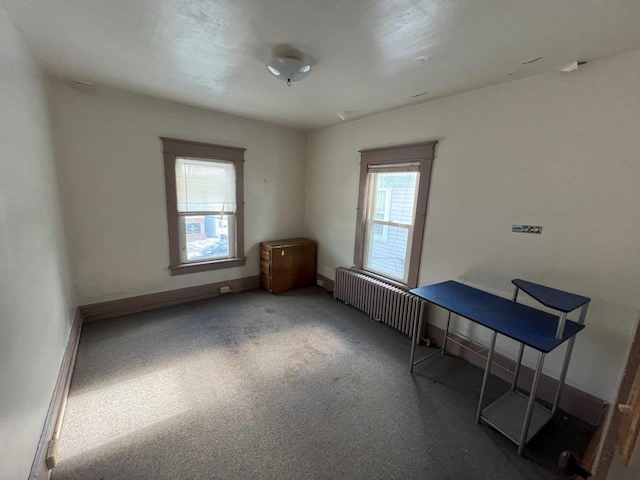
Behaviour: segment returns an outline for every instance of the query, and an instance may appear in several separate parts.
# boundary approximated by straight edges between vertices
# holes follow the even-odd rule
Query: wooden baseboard
[[[232,292],[238,292],[253,289],[260,287],[260,276],[252,276],[208,284],[126,298],[87,305],[79,307],[86,322],[90,321],[116,317],[194,301],[212,298],[222,295],[219,287],[229,286]]]
[[[564,411],[594,426],[600,425],[607,409],[608,403],[594,396],[569,385],[565,385],[563,389],[559,407]],[[447,342],[447,353],[457,356],[478,367],[485,369],[485,358],[468,350],[472,349],[477,351],[478,347],[458,336],[450,333],[453,338],[468,347],[468,349],[451,342]],[[493,361],[492,374],[510,383],[512,379],[512,374],[503,368],[513,371],[516,362],[496,352]],[[542,373],[538,387],[537,396],[542,402],[552,405],[557,385],[557,380]],[[534,370],[522,364],[518,380],[518,388],[528,392],[534,375]],[[430,323],[427,327],[427,335],[433,345],[441,346],[444,336],[444,330]]]
[[[317,284],[329,292],[332,292],[334,289],[335,282],[327,277],[317,273],[316,277],[317,281],[320,281],[323,285]]]
[[[71,378],[75,364],[75,360],[82,328],[83,318],[80,309],[78,308],[75,315],[63,357],[56,383],[34,459],[29,477],[29,480],[48,480],[50,476],[50,470],[47,468],[46,461],[47,450],[50,442],[53,438],[56,427],[63,414]]]

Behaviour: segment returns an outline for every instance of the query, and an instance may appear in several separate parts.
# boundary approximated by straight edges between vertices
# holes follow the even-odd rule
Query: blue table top
[[[536,300],[547,307],[563,312],[570,312],[580,307],[585,304],[590,302],[590,298],[570,293],[541,285],[520,279],[513,279],[512,283]]]
[[[453,281],[445,282],[409,290],[414,294],[450,311],[542,352],[548,353],[576,334],[583,329],[585,325],[579,325],[575,322],[567,320],[562,339],[555,338],[559,317],[490,293]]]

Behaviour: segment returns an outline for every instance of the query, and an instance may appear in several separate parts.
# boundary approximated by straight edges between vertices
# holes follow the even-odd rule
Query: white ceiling
[[[553,70],[575,60],[589,60],[640,49],[640,0],[207,0],[0,0],[1,4],[44,67],[54,73],[244,117],[309,130],[342,122],[336,113],[348,111],[347,120]],[[289,87],[269,74],[265,66],[274,47],[288,44],[307,53],[314,61],[311,76]],[[522,63],[539,57],[543,59],[526,65]]]

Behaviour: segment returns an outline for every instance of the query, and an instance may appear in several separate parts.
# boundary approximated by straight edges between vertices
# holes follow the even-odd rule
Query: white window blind
[[[208,161],[190,158],[177,157],[175,169],[176,177],[177,203],[178,214],[199,212],[204,213],[234,213],[236,209],[236,188],[235,167],[232,162],[221,161]]]
[[[385,165],[373,164],[368,166],[368,172],[372,173],[403,172],[418,172],[420,167],[419,163],[404,163],[389,165],[383,164]]]

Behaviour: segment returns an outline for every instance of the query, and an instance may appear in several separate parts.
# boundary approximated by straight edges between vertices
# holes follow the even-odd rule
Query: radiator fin
[[[420,313],[419,333],[424,331],[427,302],[420,298],[402,289],[353,270],[341,267],[336,269],[336,274],[334,290],[334,298],[341,300],[346,304],[357,308],[376,320],[384,323],[407,335],[412,336],[413,320],[418,308]]]

